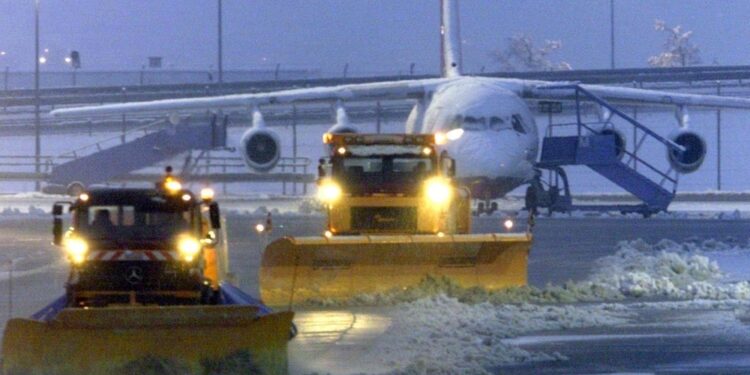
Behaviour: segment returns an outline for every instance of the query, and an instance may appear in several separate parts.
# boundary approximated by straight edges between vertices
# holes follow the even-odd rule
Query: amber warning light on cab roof
[[[392,145],[396,144],[413,145],[431,145],[435,144],[435,136],[432,134],[370,134],[339,134],[325,133],[323,136],[323,141],[325,144],[338,145],[370,145],[385,144]]]

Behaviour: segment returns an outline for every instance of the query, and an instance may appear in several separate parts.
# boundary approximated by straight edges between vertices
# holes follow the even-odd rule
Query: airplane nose
[[[508,173],[511,166],[517,164],[517,160],[523,156],[515,151],[519,147],[513,144],[513,140],[508,139],[509,137],[497,132],[489,132],[465,131],[461,138],[448,142],[444,147],[457,163],[457,174],[462,177],[481,176],[489,176],[496,177]]]

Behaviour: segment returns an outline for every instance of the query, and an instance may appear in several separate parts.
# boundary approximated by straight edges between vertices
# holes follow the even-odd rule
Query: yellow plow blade
[[[25,319],[13,319],[7,322],[2,344],[2,374],[131,374],[148,372],[189,373],[201,374],[223,369],[235,369],[235,373],[283,374],[287,372],[287,349],[293,313],[283,312],[258,316],[256,306],[175,306],[171,307],[123,307],[88,309],[64,309],[51,321],[47,322]]]
[[[345,301],[355,296],[386,292],[417,285],[428,276],[445,277],[463,287],[479,287],[490,290],[526,285],[528,258],[532,236],[524,234],[468,234],[464,235],[450,235],[338,236],[330,237],[282,238],[270,243],[263,255],[259,278],[261,300],[271,306],[286,306],[314,301]]]

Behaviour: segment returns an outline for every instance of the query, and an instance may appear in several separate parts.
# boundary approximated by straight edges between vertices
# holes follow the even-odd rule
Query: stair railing
[[[138,127],[134,127],[123,133],[120,133],[114,136],[100,140],[94,143],[83,146],[76,149],[65,152],[56,156],[57,159],[76,159],[102,150],[104,144],[108,144],[113,141],[117,141],[117,144],[120,144],[123,138],[138,132],[143,132],[144,137],[154,130],[158,126],[163,124],[168,120],[159,118],[159,119]]]
[[[552,128],[576,126],[576,135],[580,137],[589,134],[600,134],[605,127],[611,125],[612,118],[619,118],[632,127],[635,135],[640,132],[641,136],[634,140],[633,150],[622,149],[623,154],[623,163],[635,171],[639,165],[656,174],[658,182],[652,179],[655,183],[664,188],[676,192],[679,177],[679,173],[670,167],[666,170],[658,168],[642,158],[638,156],[638,152],[647,139],[651,139],[665,146],[670,152],[674,151],[680,154],[686,151],[684,147],[660,135],[595,94],[578,84],[570,84],[568,85],[552,85],[541,88],[551,90],[574,90],[576,118],[576,123],[550,124],[546,131],[547,136],[552,136]],[[612,116],[607,122],[583,122],[584,108],[581,103],[587,100],[593,102],[611,112]],[[601,125],[597,130],[596,125]]]

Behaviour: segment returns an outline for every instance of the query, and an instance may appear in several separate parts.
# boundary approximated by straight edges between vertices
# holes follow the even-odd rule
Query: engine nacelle
[[[272,169],[278,163],[281,153],[281,145],[279,136],[274,132],[265,128],[258,128],[254,127],[246,131],[242,136],[240,146],[243,158],[247,166],[253,170],[260,172],[266,172]]]
[[[675,150],[667,150],[667,156],[672,168],[681,173],[690,173],[695,171],[700,167],[704,160],[707,150],[707,146],[703,137],[696,133],[689,130],[680,129],[670,134],[669,138],[677,144],[684,147],[685,151],[681,154]]]
[[[354,127],[348,124],[336,124],[327,130],[327,133],[335,134],[350,133],[358,133],[358,130]]]
[[[626,139],[623,133],[616,129],[612,128],[606,128],[599,130],[599,135],[613,135],[615,138],[615,143],[616,157],[621,160],[625,153],[626,147],[627,146]]]

